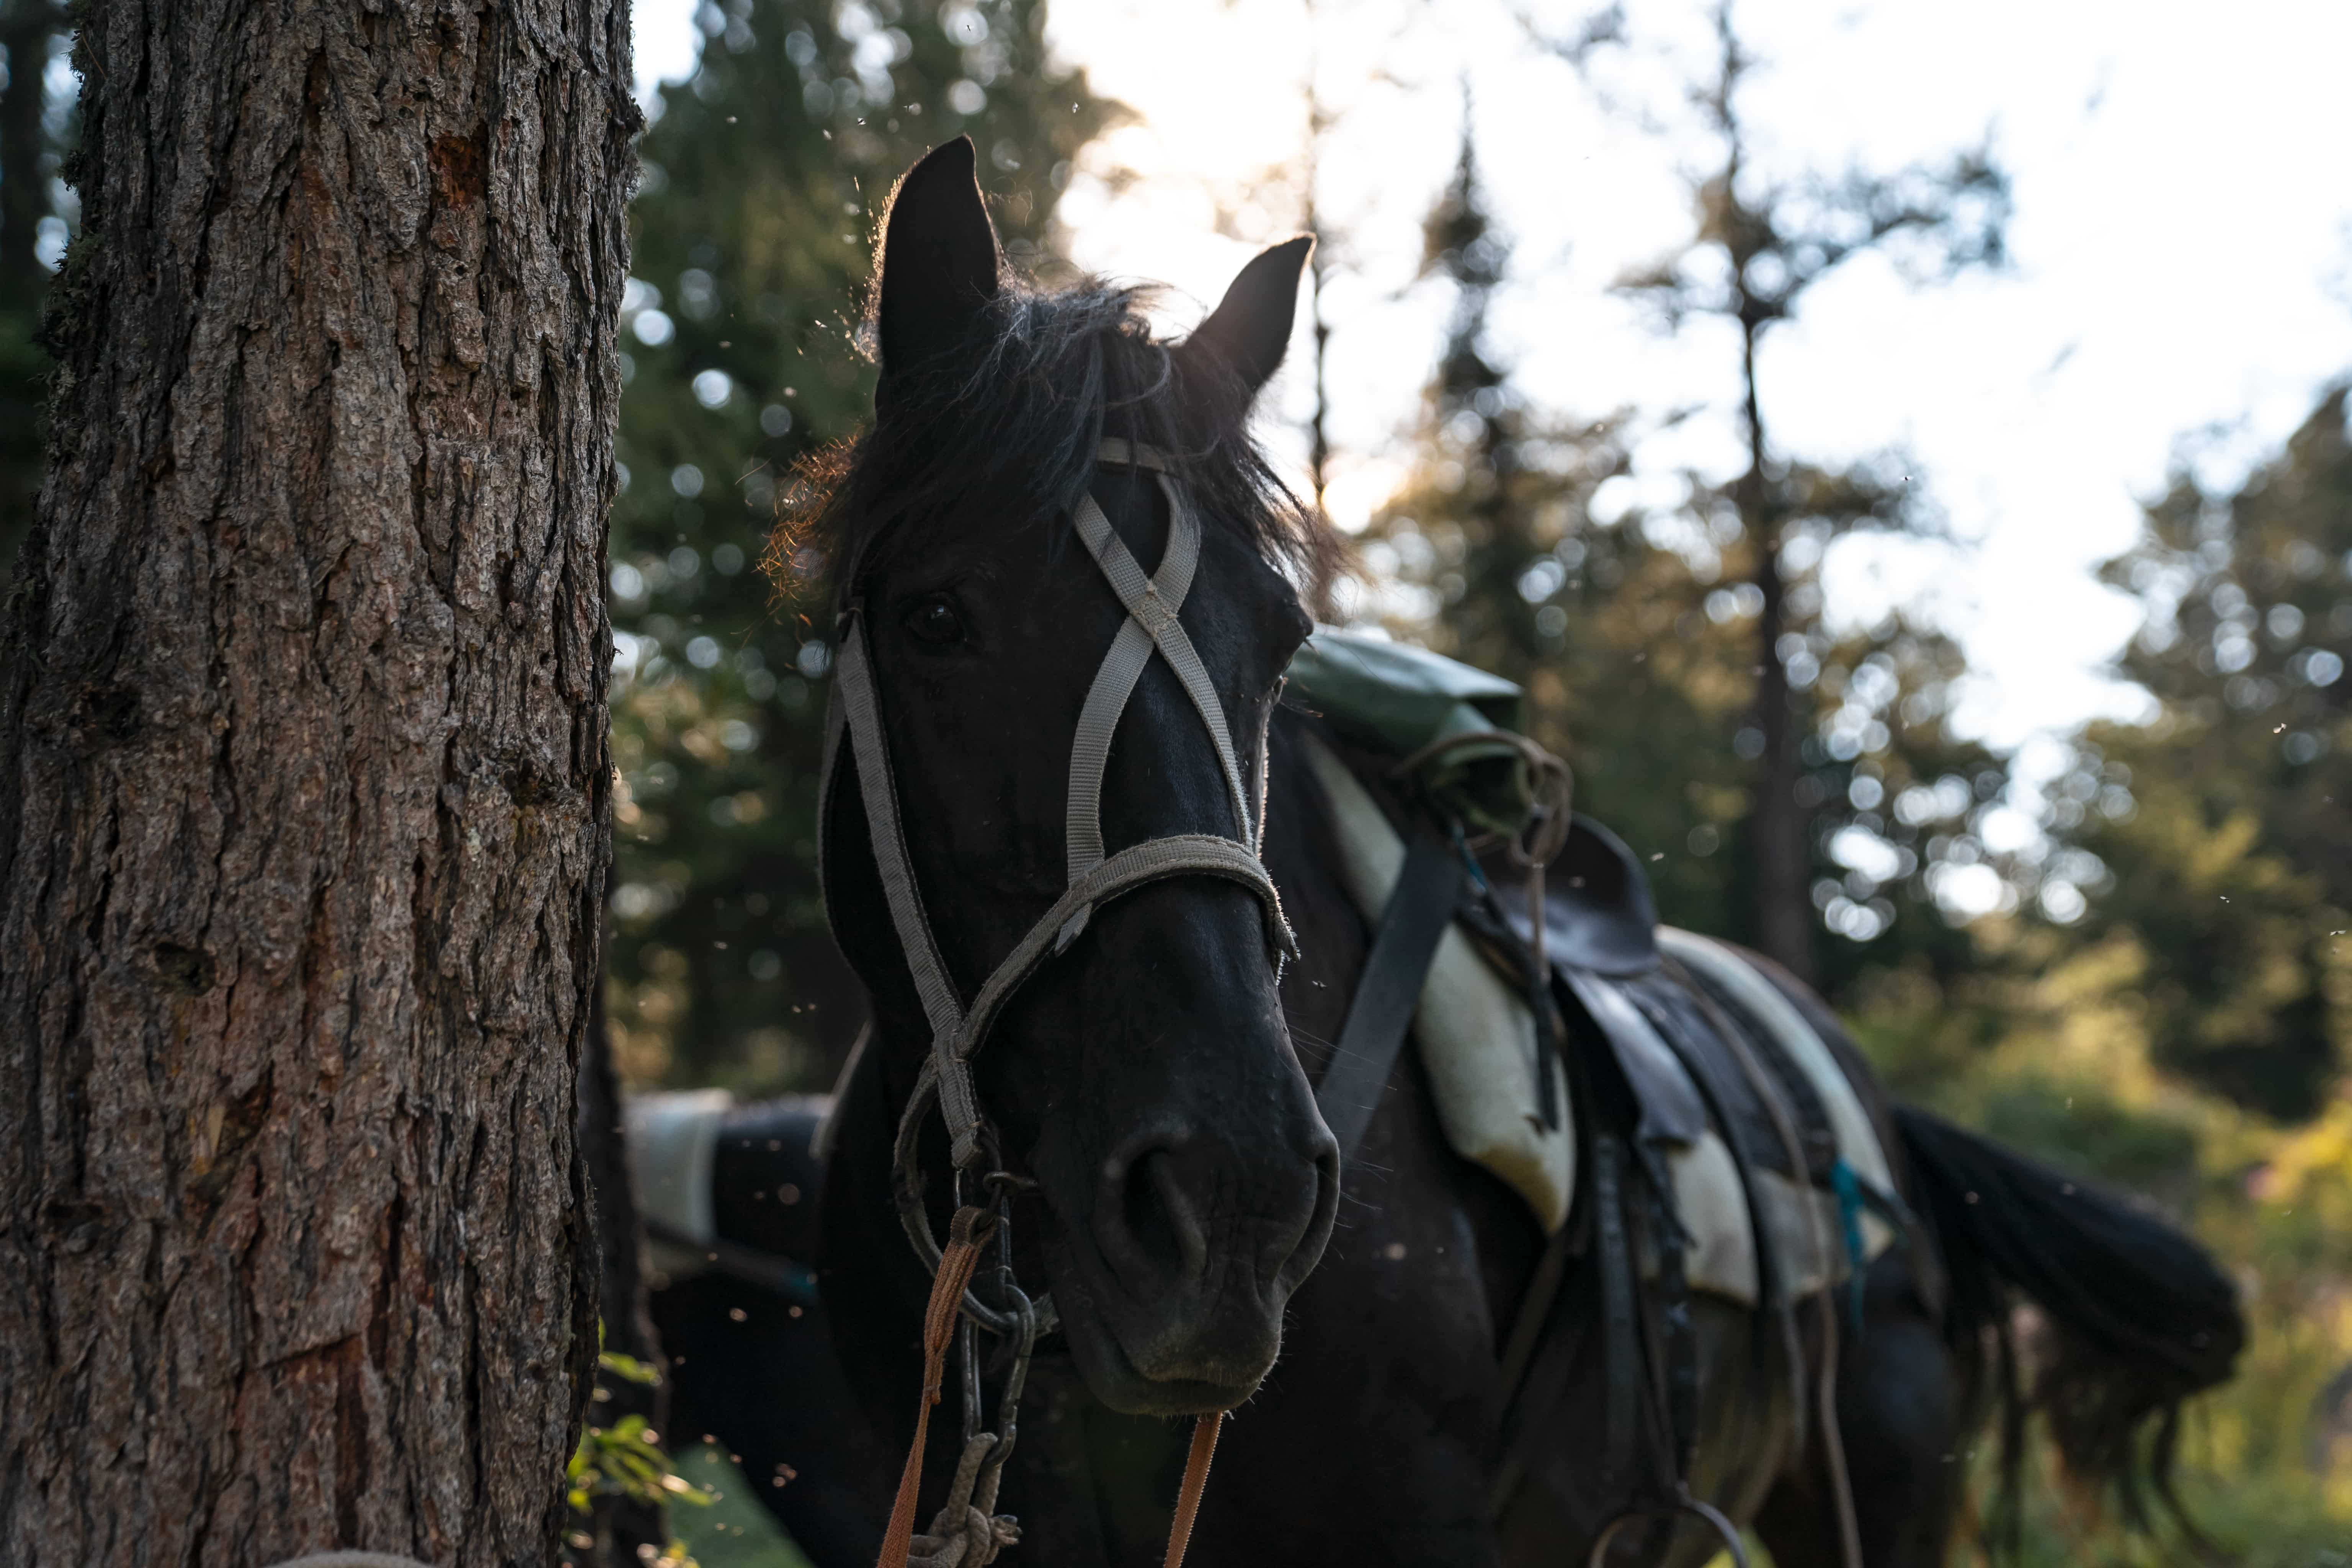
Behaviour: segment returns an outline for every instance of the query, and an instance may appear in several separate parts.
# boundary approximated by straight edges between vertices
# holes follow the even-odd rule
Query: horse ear
[[[960,137],[931,151],[904,175],[892,196],[886,223],[877,321],[884,375],[906,372],[964,339],[999,288],[999,254],[996,238],[976,181],[974,147],[969,137]]]
[[[1225,374],[1236,378],[1252,398],[1280,365],[1291,336],[1301,272],[1315,243],[1311,237],[1300,237],[1268,248],[1252,260],[1229,288],[1220,304],[1181,346],[1186,357],[1207,356],[1216,361]]]

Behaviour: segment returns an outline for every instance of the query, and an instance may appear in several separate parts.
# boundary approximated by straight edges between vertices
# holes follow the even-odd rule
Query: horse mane
[[[968,526],[976,498],[1008,526],[1066,518],[1093,481],[1099,442],[1110,436],[1159,447],[1206,527],[1232,529],[1297,586],[1311,607],[1320,607],[1345,556],[1340,536],[1276,476],[1247,426],[1251,389],[1219,362],[1155,337],[1142,311],[1157,289],[1089,278],[1053,290],[1008,276],[989,305],[972,344],[886,382],[873,417],[858,434],[813,453],[797,465],[762,564],[782,595],[795,595],[820,581],[833,583],[845,561],[866,568],[921,544],[930,529],[958,521]]]

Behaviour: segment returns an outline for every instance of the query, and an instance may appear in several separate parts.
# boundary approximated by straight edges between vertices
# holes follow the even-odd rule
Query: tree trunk
[[[0,649],[0,1560],[12,1564],[261,1564],[339,1545],[408,1554],[437,1566],[550,1562],[594,1346],[595,1253],[573,1126],[574,1081],[593,989],[610,810],[604,572],[632,132],[627,10],[615,0],[448,8],[321,3],[243,8],[96,0],[83,16],[83,234],[65,265],[52,466]]]
[[[1814,975],[1813,918],[1808,885],[1811,814],[1796,796],[1801,773],[1801,735],[1778,643],[1785,624],[1785,588],[1777,560],[1781,520],[1768,472],[1756,374],[1756,327],[1745,324],[1743,371],[1750,461],[1734,497],[1755,556],[1755,582],[1762,596],[1758,617],[1755,720],[1763,743],[1757,763],[1748,835],[1755,875],[1755,936],[1758,948],[1808,984]]]

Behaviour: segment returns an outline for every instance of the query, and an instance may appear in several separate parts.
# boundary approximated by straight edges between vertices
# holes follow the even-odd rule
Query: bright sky
[[[1767,423],[1782,452],[1827,462],[1899,446],[1967,545],[1957,558],[1861,544],[1832,555],[1831,601],[1867,619],[1893,598],[1925,605],[1962,637],[1985,679],[1962,713],[1963,725],[2004,746],[2126,704],[2095,672],[2135,626],[2132,611],[2092,582],[2090,564],[2126,546],[2183,438],[2215,430],[2200,465],[2225,481],[2292,430],[2328,379],[2352,371],[2352,170],[2339,69],[2352,52],[2352,5],[2255,0],[2220,8],[2169,0],[1986,0],[1958,7],[1877,0],[1748,0],[1739,16],[1762,65],[1746,105],[1767,169],[1888,170],[1992,137],[2016,187],[2010,272],[1917,290],[1874,260],[1851,265],[1768,343],[1761,374]],[[1616,502],[1672,498],[1685,468],[1727,477],[1737,465],[1733,341],[1696,330],[1668,341],[1606,289],[1613,276],[1670,247],[1689,222],[1677,169],[1704,149],[1610,114],[1569,68],[1530,46],[1509,0],[1319,0],[1314,35],[1304,0],[1054,0],[1055,47],[1142,117],[1097,148],[1062,206],[1075,259],[1094,270],[1168,281],[1203,310],[1256,246],[1290,233],[1307,124],[1304,82],[1319,41],[1321,93],[1338,119],[1322,149],[1320,195],[1327,224],[1346,233],[1325,306],[1333,324],[1335,516],[1355,524],[1391,488],[1446,310],[1441,289],[1412,286],[1421,220],[1455,158],[1466,81],[1491,202],[1515,248],[1494,348],[1543,406],[1570,416],[1700,405],[1715,412],[1644,444]],[[691,0],[640,0],[637,63],[646,83],[692,68]],[[1692,0],[1633,0],[1632,31],[1667,50],[1703,43]],[[1672,66],[1655,53],[1621,89],[1673,116]],[[1279,399],[1284,450],[1301,454],[1303,338]],[[1587,7],[1532,1],[1563,32]]]

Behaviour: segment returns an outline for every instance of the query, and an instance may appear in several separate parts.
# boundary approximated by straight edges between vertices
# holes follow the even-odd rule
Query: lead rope
[[[953,1338],[962,1298],[977,1268],[982,1248],[996,1226],[994,1217],[986,1210],[966,1205],[953,1217],[927,1306],[923,1330],[924,1373],[915,1432],[904,1466],[877,1568],[908,1568],[913,1540],[913,1524],[931,1407],[940,1401],[947,1351]],[[934,1525],[935,1533],[948,1518],[945,1510]]]
[[[1197,1416],[1163,1563],[1163,1568],[1181,1568],[1192,1534],[1199,1505],[1221,1428],[1223,1413],[1215,1412]]]
[[[1412,782],[1427,765],[1456,750],[1497,745],[1517,752],[1528,804],[1527,817],[1519,831],[1506,836],[1508,858],[1524,871],[1526,912],[1529,927],[1527,1001],[1536,1026],[1534,1075],[1537,1097],[1546,1126],[1558,1128],[1562,1112],[1555,1073],[1558,1042],[1549,994],[1550,968],[1548,953],[1547,868],[1565,847],[1572,830],[1573,772],[1566,762],[1527,736],[1503,730],[1481,730],[1446,735],[1412,753],[1391,770],[1391,776]],[[1454,829],[1473,875],[1485,883],[1456,820]]]
[[[1019,1542],[1018,1525],[1008,1516],[992,1516],[1002,1464],[1013,1436],[1011,1410],[1002,1412],[1005,1434],[977,1432],[968,1437],[945,1503],[924,1536],[913,1531],[931,1408],[941,1400],[948,1351],[955,1337],[964,1292],[970,1287],[998,1222],[987,1210],[966,1205],[954,1216],[927,1306],[923,1331],[924,1377],[916,1426],[877,1563],[878,1568],[985,1568],[1002,1550]],[[1163,1562],[1163,1568],[1181,1568],[1222,1426],[1222,1412],[1196,1418]],[[1008,1387],[1007,1407],[1018,1397],[1018,1383]]]

